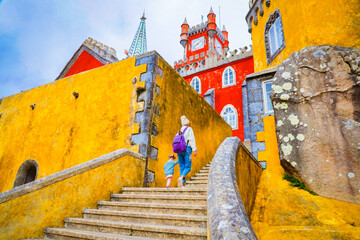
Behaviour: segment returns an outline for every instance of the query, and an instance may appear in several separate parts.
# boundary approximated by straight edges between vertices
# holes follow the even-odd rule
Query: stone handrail
[[[145,157],[140,154],[127,149],[120,149],[104,155],[81,164],[72,167],[34,181],[14,188],[10,190],[0,193],[0,204],[2,203],[29,193],[45,187],[76,175],[98,167],[122,157],[128,155],[145,161]]]
[[[251,163],[261,170],[261,166],[241,142],[237,137],[228,137],[223,142],[218,149],[212,161],[208,181],[208,192],[207,196],[208,212],[208,226],[210,239],[230,239],[234,240],[239,239],[257,239],[250,222],[238,187],[236,175],[237,175],[235,163],[240,148],[243,148],[249,157]],[[251,176],[258,179],[259,176]]]

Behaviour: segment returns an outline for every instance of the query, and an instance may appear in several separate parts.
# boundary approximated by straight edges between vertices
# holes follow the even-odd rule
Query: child
[[[174,172],[174,168],[177,163],[179,162],[174,160],[176,159],[174,154],[170,154],[169,156],[169,160],[165,163],[164,168],[163,166],[165,173],[165,179],[167,179],[167,181],[166,188],[170,188],[171,182]]]

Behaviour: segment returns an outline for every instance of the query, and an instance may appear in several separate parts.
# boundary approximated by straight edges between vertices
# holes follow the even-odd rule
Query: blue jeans
[[[186,176],[191,170],[191,158],[192,150],[190,146],[187,146],[186,151],[181,153],[177,153],[179,165],[180,171],[180,176],[184,176],[182,183],[185,184],[186,182]]]

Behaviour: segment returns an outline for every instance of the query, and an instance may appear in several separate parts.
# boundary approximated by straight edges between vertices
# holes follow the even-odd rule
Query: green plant
[[[350,225],[355,227],[355,222],[351,222]]]
[[[286,180],[290,182],[290,186],[295,187],[299,188],[297,189],[302,189],[309,192],[310,194],[315,195],[319,195],[317,194],[311,190],[307,189],[304,184],[305,183],[301,182],[297,179],[285,173],[282,178],[284,180]]]
[[[136,143],[132,141],[131,141],[130,145],[133,145],[131,146],[136,145]]]

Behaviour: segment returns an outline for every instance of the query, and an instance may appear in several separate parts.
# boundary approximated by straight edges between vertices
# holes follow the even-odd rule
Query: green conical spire
[[[141,19],[141,21],[135,36],[133,40],[129,51],[129,55],[132,56],[133,56],[145,53],[147,52],[147,48],[146,31],[146,26],[145,19],[146,21],[145,13],[145,11],[140,19]]]

